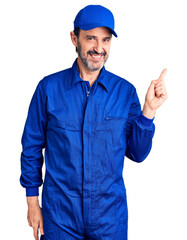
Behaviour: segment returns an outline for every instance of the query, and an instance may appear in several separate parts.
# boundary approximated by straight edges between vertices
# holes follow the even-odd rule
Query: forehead
[[[89,35],[95,36],[98,37],[107,37],[112,36],[112,34],[109,28],[105,27],[97,27],[99,28],[95,28],[90,30],[82,30],[81,28],[80,33],[80,35],[84,36],[82,37]]]

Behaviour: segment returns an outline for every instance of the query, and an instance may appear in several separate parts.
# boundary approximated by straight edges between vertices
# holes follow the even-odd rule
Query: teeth
[[[101,58],[101,55],[96,55],[92,54],[91,56],[98,59]]]

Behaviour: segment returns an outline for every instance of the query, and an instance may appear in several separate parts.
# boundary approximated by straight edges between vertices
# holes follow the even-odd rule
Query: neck
[[[80,58],[78,57],[77,61],[77,65],[80,77],[84,80],[89,81],[90,83],[91,86],[98,77],[100,72],[100,70],[94,71],[92,71],[85,67]]]

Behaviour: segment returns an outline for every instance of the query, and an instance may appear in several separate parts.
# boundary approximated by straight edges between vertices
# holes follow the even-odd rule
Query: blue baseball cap
[[[83,30],[90,30],[94,28],[101,27],[106,27],[110,29],[112,33],[115,37],[118,37],[115,31],[114,30],[115,22],[114,17],[111,11],[108,9],[100,5],[88,5],[79,11],[75,18],[74,23],[74,30],[77,26],[78,27]]]

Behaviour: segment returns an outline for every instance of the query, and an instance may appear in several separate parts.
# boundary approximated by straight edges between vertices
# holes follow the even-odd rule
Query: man
[[[152,81],[146,95],[145,102],[142,111],[135,87],[126,80],[106,70],[104,65],[108,58],[112,37],[117,35],[114,29],[114,17],[110,10],[99,5],[90,5],[79,11],[74,22],[74,31],[70,33],[72,42],[76,49],[78,56],[71,68],[47,76],[38,83],[30,104],[22,138],[23,150],[21,154],[21,174],[20,181],[22,186],[26,188],[26,193],[28,205],[28,223],[33,228],[35,240],[38,240],[38,228],[41,234],[41,239],[49,240],[90,239],[103,240],[127,240],[128,214],[126,195],[126,190],[122,176],[124,156],[136,162],[142,162],[147,156],[151,149],[155,126],[153,122],[156,111],[166,99],[167,95],[164,83],[165,69],[161,73],[159,79]],[[44,183],[42,177],[43,156],[42,151],[45,147],[45,161],[46,169]],[[39,188],[43,182],[42,201],[42,209],[38,202]]]

